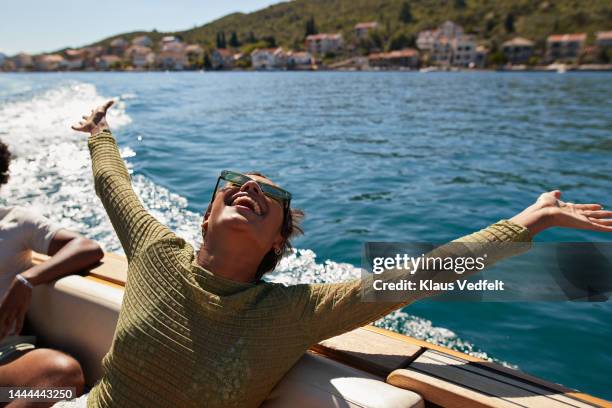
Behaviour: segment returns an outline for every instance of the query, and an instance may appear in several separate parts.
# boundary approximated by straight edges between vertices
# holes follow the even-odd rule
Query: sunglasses
[[[291,193],[283,189],[261,181],[256,180],[246,175],[236,172],[225,170],[223,170],[219,176],[211,199],[211,203],[213,201],[218,189],[221,180],[226,181],[228,186],[240,188],[249,181],[255,181],[263,193],[270,198],[280,203],[283,207],[286,213],[290,206],[291,198]]]

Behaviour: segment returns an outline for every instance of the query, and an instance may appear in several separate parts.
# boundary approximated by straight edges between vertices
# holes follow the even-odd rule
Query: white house
[[[176,53],[180,53],[184,51],[185,46],[180,39],[174,36],[164,36],[160,42],[160,48],[163,53],[167,51]]]
[[[561,61],[576,60],[580,55],[583,50],[587,37],[586,33],[577,33],[575,34],[570,34],[550,35],[547,39],[547,52],[546,54],[548,61]]]
[[[188,65],[188,61],[185,53],[181,51],[177,51],[167,50],[159,53],[156,58],[156,63],[160,68],[168,70],[182,70]]]
[[[310,35],[306,37],[306,47],[308,51],[312,54],[325,55],[323,54],[334,53],[340,51],[343,45],[343,39],[342,34],[338,33],[335,34],[324,33],[318,34]]]
[[[155,55],[149,47],[139,46],[132,46],[129,50],[129,57],[131,60],[133,67],[137,69],[143,69],[152,67],[155,63]]]
[[[298,52],[290,51],[286,54],[287,66],[289,68],[309,68],[313,65],[314,61],[312,55],[308,52]]]
[[[66,67],[66,62],[63,56],[56,54],[51,54],[49,55],[43,55],[39,56],[35,59],[34,66],[36,70],[45,71],[52,71],[64,68]]]
[[[274,49],[255,49],[251,54],[251,59],[252,67],[257,70],[261,70],[280,69],[286,68],[287,64],[287,56],[281,47]]]
[[[233,68],[234,62],[234,55],[232,51],[228,49],[216,49],[211,55],[211,64],[214,69],[229,69]]]
[[[475,65],[476,47],[477,45],[473,36],[467,35],[462,35],[453,39],[451,43],[452,47],[452,58],[451,63],[453,66],[464,67],[469,67]]]
[[[600,48],[612,48],[612,31],[600,31],[596,33],[596,37],[595,44]]]
[[[527,62],[533,54],[534,46],[533,42],[525,38],[520,37],[516,37],[512,39],[503,43],[502,46],[502,50],[509,63],[514,64],[523,64]]]
[[[376,22],[363,22],[355,25],[354,29],[356,38],[360,39],[364,39],[368,37],[368,34],[370,30],[374,30],[378,28],[378,23]]]
[[[140,35],[142,36],[138,36],[133,39],[132,40],[132,45],[144,47],[149,47],[149,48],[153,46],[153,42],[152,41],[149,37],[145,35]]]

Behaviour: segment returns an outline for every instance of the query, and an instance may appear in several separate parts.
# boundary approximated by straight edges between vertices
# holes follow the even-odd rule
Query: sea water
[[[0,137],[14,152],[10,182],[0,190],[0,205],[31,205],[56,222],[98,240],[107,251],[122,251],[94,191],[85,135],[71,131],[68,126],[110,97],[118,100],[108,118],[133,178],[134,187],[144,204],[158,218],[195,245],[200,239],[200,221],[220,170],[259,170],[294,194],[293,204],[306,211],[305,236],[295,240],[296,252],[285,259],[269,279],[284,283],[341,281],[357,276],[363,241],[440,242],[450,240],[511,216],[534,201],[541,192],[560,188],[567,200],[612,204],[612,74],[479,73],[192,73],[68,73],[0,75]],[[612,384],[607,373],[612,365],[612,303],[456,303],[421,301],[378,321],[379,326],[521,369],[532,374],[603,397],[612,398]],[[554,230],[539,235],[538,241],[612,241],[610,235],[580,231]]]

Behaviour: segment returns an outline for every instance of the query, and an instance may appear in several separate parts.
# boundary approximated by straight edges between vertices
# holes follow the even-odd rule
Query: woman
[[[239,407],[260,405],[272,388],[311,345],[365,324],[430,293],[417,291],[400,303],[367,303],[361,301],[361,282],[284,286],[259,280],[262,274],[274,268],[293,234],[299,231],[295,223],[298,213],[290,207],[291,195],[262,175],[222,172],[203,222],[203,243],[196,255],[192,247],[148,214],[132,190],[129,176],[105,119],[111,101],[94,111],[73,129],[90,133],[89,141],[96,191],[106,209],[128,258],[129,268],[124,298],[112,347],[103,360],[104,376],[90,393],[87,402],[92,407],[176,406]],[[532,237],[544,229],[557,226],[612,232],[612,212],[603,211],[597,204],[572,205],[559,200],[560,192],[544,193],[536,203],[508,221],[502,221],[457,241],[479,245],[447,245],[436,250],[451,256],[460,256],[492,253],[489,263],[514,253],[517,249],[495,250],[495,243],[520,243],[509,247],[526,249]],[[435,279],[456,279],[457,274],[449,274]]]
[[[73,358],[59,351],[43,348],[34,349],[34,345],[30,343],[34,337],[19,336],[31,301],[33,287],[56,279],[94,265],[102,258],[103,253],[98,244],[76,233],[55,226],[45,218],[28,209],[17,207],[0,207],[0,386],[5,387],[74,387],[78,396],[82,393],[84,380],[80,364]],[[0,186],[6,183],[9,175],[10,153],[7,146],[0,141]],[[48,260],[38,265],[32,265],[32,251],[51,256]],[[15,407],[28,405],[23,401],[16,401],[8,406]],[[42,407],[46,405],[39,403],[34,406]]]

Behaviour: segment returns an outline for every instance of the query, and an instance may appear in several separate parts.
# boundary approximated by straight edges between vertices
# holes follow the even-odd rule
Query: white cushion
[[[424,408],[424,402],[421,396],[411,391],[398,388],[386,383],[383,379],[309,352],[305,354],[285,376],[268,397],[261,407],[270,408],[284,407],[301,408],[313,407],[320,408],[334,407],[385,408]]]

